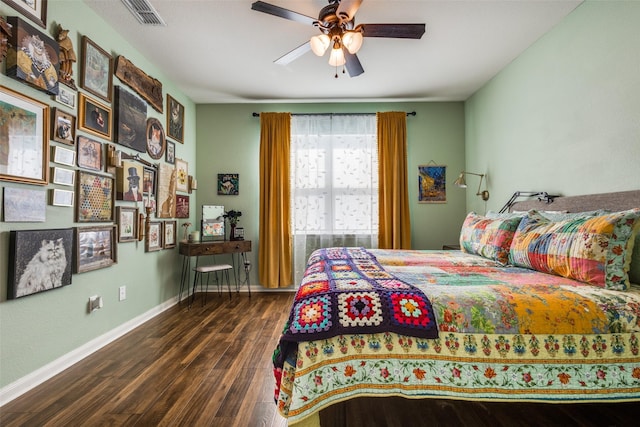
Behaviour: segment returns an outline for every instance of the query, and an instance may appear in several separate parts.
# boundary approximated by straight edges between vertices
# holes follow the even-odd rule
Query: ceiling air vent
[[[141,24],[155,26],[166,26],[166,24],[148,0],[121,0]]]

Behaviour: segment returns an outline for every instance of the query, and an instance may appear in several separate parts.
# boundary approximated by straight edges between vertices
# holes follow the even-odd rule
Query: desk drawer
[[[179,250],[180,254],[188,256],[198,256],[213,255],[234,253],[249,252],[251,251],[251,240],[243,240],[241,241],[218,241],[195,243],[191,243],[181,242]]]

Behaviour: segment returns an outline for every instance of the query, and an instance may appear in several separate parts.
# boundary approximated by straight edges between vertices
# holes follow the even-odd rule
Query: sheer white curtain
[[[377,248],[378,234],[378,169],[376,115],[294,115],[291,124],[291,163],[292,231],[294,243],[294,277],[296,285],[300,283],[308,257],[316,248],[337,246],[361,246],[369,248]]]

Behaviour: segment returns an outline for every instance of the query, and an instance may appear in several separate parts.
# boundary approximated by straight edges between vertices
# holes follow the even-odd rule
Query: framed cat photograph
[[[74,233],[72,228],[64,229],[16,230],[10,231],[8,274],[7,299],[14,299],[70,285],[72,280],[73,250]]]

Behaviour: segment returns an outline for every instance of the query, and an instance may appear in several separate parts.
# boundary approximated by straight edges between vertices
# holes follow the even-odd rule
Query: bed
[[[587,196],[559,197],[550,204],[535,201],[515,204],[509,214],[467,215],[460,234],[461,251],[390,250],[355,248],[324,248],[313,253],[291,308],[289,319],[274,353],[275,397],[279,411],[293,425],[319,425],[319,411],[335,403],[361,397],[449,398],[466,400],[552,402],[559,403],[640,401],[640,241],[634,252],[633,247],[640,238],[640,190]]]

